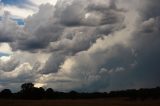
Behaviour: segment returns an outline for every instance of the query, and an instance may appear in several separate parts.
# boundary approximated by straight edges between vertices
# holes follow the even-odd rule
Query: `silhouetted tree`
[[[77,99],[79,95],[78,94],[76,91],[73,90],[69,92],[69,97],[72,99]]]
[[[27,99],[32,98],[33,100],[33,96],[34,84],[30,83],[25,83],[21,85],[21,90],[22,88],[21,93],[21,97],[25,99]]]
[[[160,87],[147,89],[143,89],[135,90],[137,89],[132,89],[117,91],[112,91],[109,93],[104,92],[104,93],[97,92],[89,93],[79,93],[75,91],[67,92],[59,92],[55,91],[51,88],[49,88],[45,91],[41,86],[40,88],[34,87],[34,84],[30,83],[25,83],[21,85],[21,91],[18,92],[13,94],[12,93],[10,89],[5,89],[0,92],[0,98],[5,99],[11,99],[9,98],[16,99],[44,99],[42,98],[49,99],[86,99],[101,98],[118,97],[126,97],[130,99],[128,100],[134,100],[138,99],[143,100],[150,98],[155,99],[159,99],[160,97]]]
[[[52,88],[48,88],[45,92],[45,97],[51,99],[51,98],[55,98],[54,94],[54,90]]]
[[[0,94],[1,98],[11,98],[12,94],[11,90],[9,89],[6,89],[2,90]]]
[[[25,91],[33,88],[34,86],[34,84],[30,83],[25,83],[21,85],[22,90]]]
[[[33,100],[34,99],[42,99],[44,95],[45,90],[41,87],[39,88],[33,87],[35,88],[32,88],[31,92]]]

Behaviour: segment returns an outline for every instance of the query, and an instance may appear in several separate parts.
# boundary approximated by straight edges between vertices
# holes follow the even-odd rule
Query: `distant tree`
[[[51,88],[49,88],[45,91],[41,86],[40,88],[34,87],[34,84],[30,83],[25,83],[21,85],[21,89],[20,91],[16,93],[12,93],[10,89],[5,89],[0,92],[0,99],[19,99],[44,99],[42,98],[49,99],[83,99],[100,98],[118,97],[125,97],[129,99],[127,100],[138,100],[155,99],[160,99],[160,87],[154,88],[148,88],[136,90],[137,89],[132,89],[116,91],[111,91],[110,93],[104,92],[105,93],[100,92],[84,93],[80,93],[75,91],[67,92],[61,92],[55,91]]]
[[[21,85],[21,87],[23,91],[28,90],[34,88],[34,84],[30,83],[25,83]]]
[[[76,99],[78,97],[78,93],[75,91],[73,90],[69,92],[69,97],[72,99]]]
[[[10,98],[12,95],[12,93],[10,89],[5,89],[1,91],[0,96],[3,98]]]
[[[41,87],[39,88],[34,87],[34,89],[33,87],[31,91],[32,97],[32,99],[42,99],[44,95],[45,90]]]
[[[50,94],[54,93],[54,90],[52,88],[48,88],[46,91],[46,93]]]
[[[44,88],[40,87],[39,90],[42,94],[43,93],[45,92]]]
[[[71,93],[69,94],[77,94],[77,92],[73,90],[69,92]]]
[[[48,98],[54,98],[54,90],[52,88],[48,88],[45,92],[45,97]]]
[[[33,98],[33,96],[34,84],[30,83],[25,83],[21,85],[21,90],[22,88],[21,93],[21,97],[24,99],[29,99]]]

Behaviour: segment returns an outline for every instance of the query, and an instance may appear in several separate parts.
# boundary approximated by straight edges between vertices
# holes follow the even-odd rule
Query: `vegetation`
[[[21,89],[20,91],[16,93],[12,93],[10,89],[5,89],[0,92],[0,99],[24,99],[31,100],[48,99],[91,99],[108,98],[116,98],[116,97],[120,98],[124,97],[129,99],[130,100],[134,100],[138,99],[142,100],[149,99],[160,99],[160,87],[153,88],[147,89],[138,89],[140,90],[133,89],[118,91],[112,91],[108,93],[107,92],[99,93],[101,92],[87,93],[79,93],[75,91],[67,92],[61,92],[55,91],[51,88],[49,88],[45,90],[41,87],[40,88],[34,87],[34,84],[30,83],[26,83],[21,85]]]

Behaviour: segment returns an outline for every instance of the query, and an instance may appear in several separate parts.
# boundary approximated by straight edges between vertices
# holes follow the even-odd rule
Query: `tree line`
[[[40,88],[34,87],[34,84],[30,83],[25,83],[21,85],[21,90],[15,93],[11,93],[13,92],[9,89],[5,89],[0,92],[0,99],[29,99],[33,100],[40,99],[86,99],[103,98],[126,97],[132,100],[141,99],[141,100],[150,99],[160,99],[160,87],[145,89],[141,89],[135,90],[137,89],[132,89],[117,91],[112,91],[108,93],[106,92],[101,92],[85,93],[73,91],[67,92],[61,92],[55,91],[51,88],[45,89],[41,87]]]

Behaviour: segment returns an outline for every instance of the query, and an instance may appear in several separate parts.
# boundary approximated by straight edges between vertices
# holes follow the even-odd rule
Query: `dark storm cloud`
[[[49,4],[45,4],[47,5],[41,5],[38,13],[33,15],[34,16],[29,17],[25,20],[26,22],[24,28],[24,29],[17,38],[16,41],[15,41],[11,43],[11,47],[12,47],[14,51],[19,50],[17,49],[21,50],[35,52],[40,49],[47,48],[50,42],[53,42],[57,40],[60,36],[63,31],[64,27],[52,21],[53,19],[53,13],[52,13],[54,10],[53,6]],[[43,17],[42,15],[43,13]]]
[[[88,0],[82,0],[84,1],[76,0],[78,1],[73,1],[73,3],[71,5],[67,6],[63,9],[57,5],[57,11],[55,11],[56,15],[60,20],[60,22],[61,24],[69,27],[80,26],[96,26],[100,25],[113,24],[123,20],[124,17],[120,13],[123,11],[117,9],[116,4],[112,1],[109,6],[103,5],[102,4],[96,5],[94,1],[92,2],[86,1]],[[96,17],[96,15],[99,15],[99,17]]]
[[[160,23],[160,18],[158,17],[150,17],[149,20],[143,22],[142,25],[141,24],[137,33],[135,33],[136,35],[133,42],[134,42],[134,46],[137,50],[137,61],[138,63],[136,68],[134,69],[139,71],[136,72],[138,79],[142,81],[145,86],[149,85],[154,87],[155,83],[158,85],[159,85],[160,77],[159,79],[158,74],[160,74],[160,70],[159,72],[160,66],[159,68],[160,57],[159,53],[160,53],[159,47],[160,43],[160,36],[159,38],[160,29],[159,31],[160,26],[159,21]],[[138,74],[139,72],[139,76]]]
[[[62,25],[69,26],[79,26],[83,23],[81,23],[83,19],[85,16],[85,4],[84,6],[83,2],[81,2],[78,0],[79,1],[74,1],[71,5],[67,6],[65,7],[67,8],[61,9],[63,8],[58,6],[60,5],[57,4],[57,8],[59,9],[60,7],[61,12],[58,10],[56,12],[54,12],[58,14],[54,14],[59,18],[59,20]]]
[[[54,50],[62,50],[64,49],[71,52],[76,53],[80,51],[86,50],[99,38],[103,36],[107,36],[108,34],[120,29],[123,28],[123,18],[124,20],[123,12],[114,10],[113,8],[107,7],[104,9],[103,5],[101,5],[99,6],[100,10],[92,9],[90,8],[95,4],[89,4],[85,6],[81,6],[83,2],[78,1],[76,1],[71,5],[66,8],[73,8],[72,11],[69,11],[71,15],[68,15],[72,18],[61,17],[64,18],[65,18],[65,20],[64,25],[66,21],[69,25],[70,24],[68,29],[67,27],[66,29],[61,37],[59,41],[50,44],[54,46],[50,47]],[[78,25],[72,25],[72,23],[75,23],[73,18],[77,19],[80,21],[76,24]],[[75,15],[82,18],[76,18],[74,17]],[[64,12],[64,14],[62,11],[62,15],[68,14]],[[70,25],[71,26],[73,27],[70,28]],[[65,8],[64,11],[66,10]],[[76,12],[79,11],[81,12]],[[99,15],[98,17],[96,16]]]
[[[134,67],[130,69],[127,70],[130,70],[125,72],[115,73],[113,74],[111,79],[112,81],[112,85],[110,89],[124,89],[131,88],[148,87],[152,87],[160,85],[160,79],[158,75],[160,74],[159,68],[160,57],[159,52],[160,54],[159,46],[160,44],[160,40],[159,36],[160,30],[159,31],[160,25],[159,23],[160,21],[159,15],[160,17],[159,10],[159,6],[156,4],[160,2],[157,0],[153,0],[152,2],[148,0],[145,1],[142,1],[143,5],[143,9],[141,6],[139,11],[142,20],[137,23],[136,26],[135,31],[132,33],[133,39],[131,40],[132,46],[134,49],[136,55],[134,59],[135,59]],[[132,58],[127,58],[130,59]],[[145,7],[144,5],[145,3]]]
[[[50,25],[46,26],[45,27],[43,26],[39,27],[34,33],[34,34],[30,36],[29,34],[29,37],[27,33],[23,33],[21,37],[18,38],[16,42],[12,42],[11,45],[11,46],[13,49],[15,51],[19,49],[20,50],[28,51],[32,52],[36,52],[40,49],[44,49],[48,47],[50,43],[50,42],[54,42],[54,41],[58,40],[59,37],[63,31],[63,27],[59,26],[59,27],[55,25]],[[23,38],[23,35],[27,37]]]
[[[59,69],[61,64],[63,64],[63,63],[65,59],[65,55],[66,57],[65,53],[57,52],[54,53],[50,56],[48,60],[45,64],[45,65],[41,71],[43,74],[56,73],[57,73]]]
[[[97,20],[100,22],[95,26],[91,26],[87,23],[88,21],[85,23],[80,20],[81,21],[80,23],[82,24],[78,24],[75,26],[73,25],[72,27],[66,28],[61,36],[58,41],[50,43],[49,51],[53,51],[54,52],[59,51],[63,51],[65,54],[65,56],[70,56],[82,51],[87,50],[95,43],[97,39],[107,35],[117,30],[123,29],[123,21],[124,15],[123,17],[123,12],[118,10],[115,10],[115,8],[108,7],[104,9],[105,12],[100,11],[101,16]],[[59,62],[58,66],[55,67],[57,69],[56,71],[58,71],[59,67],[65,60],[64,55],[62,60],[61,58],[61,55],[59,53],[59,57],[54,57],[54,54],[53,56],[54,58],[50,57],[48,61],[51,61],[50,63],[47,62],[46,65],[48,68],[45,69],[48,70],[49,68],[48,66],[50,66],[51,71],[45,71],[48,72],[46,73],[51,72],[49,73],[56,72],[52,70],[54,69],[55,70],[53,65],[47,65],[54,62],[55,63]],[[84,11],[84,8],[77,8],[77,6],[83,7],[80,5],[84,2],[77,1],[74,1],[74,3],[66,8],[76,8],[74,9],[70,9],[73,11],[70,11],[72,15],[69,16],[75,18],[74,15],[77,15],[77,10],[75,9],[79,9],[79,11]],[[96,15],[98,10],[92,9],[94,10],[89,10],[89,5],[88,5],[84,7],[87,7],[88,12],[84,13],[86,14],[89,12],[95,12]],[[66,20],[64,20],[71,24],[72,24],[72,22],[70,23],[70,18],[66,18]],[[110,15],[111,17],[116,21],[111,21],[109,18]],[[102,21],[106,18],[109,22],[104,22]],[[81,17],[85,19],[85,18],[83,13],[83,15],[80,15]],[[103,6],[99,6],[99,8],[103,8]],[[67,14],[65,13],[61,12],[63,13],[61,14]],[[88,19],[86,19],[86,20],[90,20]],[[71,12],[74,11],[76,12]],[[57,62],[55,61],[58,60]],[[64,10],[66,10],[65,8]],[[107,15],[108,13],[108,17]],[[88,18],[90,18],[89,16]],[[80,26],[77,26],[78,25]],[[58,58],[60,59],[57,59]],[[59,61],[60,60],[62,61]]]
[[[140,9],[141,15],[143,15],[143,18],[147,20],[152,17],[155,17],[160,16],[160,6],[159,5],[160,1],[159,0],[155,0],[151,1],[150,0],[146,0],[142,1],[142,3],[140,3],[141,8],[140,6],[141,11]]]
[[[8,12],[4,12],[4,16],[0,22],[0,42],[13,42],[15,40],[17,31],[18,31],[18,26],[16,25],[17,24],[12,21],[13,20],[8,19],[11,17],[9,17],[10,13]]]
[[[16,32],[16,36],[13,36],[13,40],[9,41],[11,46],[14,51],[20,50],[32,53],[49,53],[47,61],[43,61],[43,65],[38,65],[35,70],[29,63],[27,63],[20,65],[13,70],[10,78],[7,73],[2,70],[0,80],[4,82],[10,79],[17,81],[18,77],[21,81],[31,80],[45,84],[57,90],[67,90],[92,91],[99,91],[123,89],[145,87],[153,87],[160,84],[159,72],[160,55],[159,57],[160,52],[159,48],[160,42],[159,36],[160,30],[160,18],[158,0],[148,1],[150,0],[142,0],[141,4],[137,1],[117,0],[94,0],[90,1],[86,0],[59,0],[55,7],[48,4],[41,6],[39,12],[27,18],[24,27]],[[9,30],[5,31],[0,28],[0,32],[11,33],[14,35],[14,27],[8,26]],[[9,24],[4,24],[1,26],[8,25]],[[3,36],[0,33],[0,38]],[[24,71],[20,70],[27,69]]]
[[[158,15],[159,6],[153,3],[155,3],[159,2],[155,0],[155,2],[143,1],[143,2],[147,4],[141,9],[136,13],[140,13],[141,19],[139,23],[135,23],[136,27],[131,27],[134,28],[134,32],[127,36],[131,35],[131,39],[132,39],[129,44],[129,46],[131,42],[131,47],[124,48],[124,45],[122,45],[118,43],[118,47],[116,42],[113,47],[109,49],[106,48],[104,52],[100,53],[101,49],[97,53],[91,54],[86,53],[73,57],[74,62],[73,63],[77,65],[71,66],[73,67],[68,69],[73,70],[74,70],[69,76],[72,78],[78,79],[81,83],[79,84],[82,86],[75,87],[75,89],[82,90],[87,90],[92,91],[101,90],[101,88],[105,88],[109,90],[125,89],[130,88],[149,87],[153,87],[159,85],[160,79],[158,76],[160,73],[159,68],[160,70],[159,64],[160,60],[159,53],[160,52],[158,48],[160,44],[159,37],[159,13]],[[103,75],[101,74],[100,73],[101,68],[104,68]],[[110,54],[108,58],[107,52],[111,52],[112,56]],[[120,36],[117,33],[116,37]],[[114,39],[112,39],[112,42],[114,42]],[[124,42],[122,39],[121,43]],[[148,7],[152,7],[153,8],[148,8]],[[98,9],[96,10],[100,10],[102,9]],[[92,58],[89,57],[92,56]],[[96,63],[93,62],[96,61]],[[126,27],[128,26],[127,24]],[[100,60],[102,61],[97,61]]]
[[[70,5],[63,8],[60,4],[62,3],[57,3],[56,8],[54,8],[48,4],[46,5],[42,5],[38,13],[26,19],[26,22],[25,27],[27,31],[22,33],[21,34],[19,38],[14,42],[10,43],[13,50],[23,50],[33,52],[39,51],[39,50],[43,49],[43,51],[52,52],[61,51],[65,53],[62,57],[59,53],[55,58],[54,52],[53,55],[49,59],[44,68],[44,72],[42,73],[48,73],[57,72],[61,64],[64,63],[65,59],[64,57],[67,56],[73,55],[81,51],[83,51],[89,49],[96,40],[101,37],[106,36],[110,33],[123,28],[123,19],[124,21],[123,11],[116,9],[116,6],[110,6],[116,4],[112,4],[108,6],[104,7],[104,5],[95,6],[95,5],[86,1],[87,3],[77,0],[79,1],[72,1],[74,2]],[[49,12],[45,13],[44,18],[40,15],[43,13],[48,10],[50,10]],[[45,22],[41,22],[42,19],[47,19],[47,21]],[[54,63],[57,65],[50,65]],[[48,21],[48,19],[50,20],[52,21]],[[99,15],[98,17],[96,16]],[[89,20],[94,20],[92,21]]]
[[[53,42],[59,42],[69,38],[64,38],[63,35],[69,35],[69,37],[71,33],[72,38],[69,42],[73,43],[71,44],[76,44],[74,40],[82,39],[82,43],[77,45],[81,45],[85,43],[89,46],[83,47],[77,47],[73,45],[73,48],[69,48],[70,52],[71,51],[82,51],[77,49],[82,48],[86,49],[90,46],[91,42],[95,42],[97,38],[103,36],[102,34],[106,35],[116,30],[118,30],[122,27],[123,29],[123,24],[122,24],[124,19],[123,12],[115,9],[117,8],[112,6],[106,7],[104,9],[103,5],[100,5],[96,7],[92,4],[84,0],[86,4],[84,2],[77,0],[79,1],[73,1],[72,5],[66,6],[64,7],[60,5],[62,3],[57,3],[56,7],[54,7],[48,4],[40,6],[40,8],[39,12],[30,17],[28,17],[25,21],[25,25],[22,31],[20,31],[17,33],[13,33],[16,29],[12,30],[9,30],[14,34],[11,34],[8,32],[10,36],[6,36],[7,34],[3,37],[4,34],[1,34],[1,40],[10,42],[11,46],[12,47],[14,51],[19,50],[23,50],[28,51],[35,52],[40,49],[47,49],[48,46]],[[85,35],[86,30],[90,30],[90,31],[94,30],[95,27],[96,29],[91,35],[87,34],[88,37],[84,37],[87,35]],[[81,34],[82,37],[77,36],[80,32],[84,33],[84,35]],[[75,33],[69,32],[68,32],[68,29],[70,29]],[[74,32],[74,28],[76,28],[76,32]],[[70,26],[74,26],[71,29]],[[43,22],[41,21],[44,20]],[[78,50],[73,50],[76,49]]]
[[[5,62],[4,62],[0,60],[0,70],[2,70],[6,72],[9,72],[14,70],[19,64],[19,62],[18,61],[14,59],[10,59],[9,61]]]

